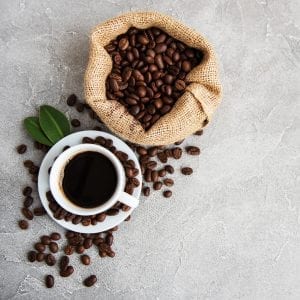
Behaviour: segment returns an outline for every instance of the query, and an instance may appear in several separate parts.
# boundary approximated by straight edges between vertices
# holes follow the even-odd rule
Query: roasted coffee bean
[[[83,226],[89,226],[91,223],[91,218],[87,217],[83,217],[81,222]]]
[[[163,163],[166,163],[168,159],[167,155],[163,152],[159,152],[157,155],[158,159]]]
[[[139,155],[147,155],[147,149],[141,146],[138,146],[136,150]]]
[[[74,106],[76,104],[77,100],[77,96],[75,94],[71,94],[67,99],[67,105],[70,106]]]
[[[19,227],[23,230],[24,230],[28,229],[29,225],[28,221],[24,220],[20,220],[18,223]]]
[[[42,262],[44,260],[45,256],[45,254],[43,253],[37,253],[36,258],[36,259],[38,262]]]
[[[33,218],[33,214],[28,208],[24,207],[22,209],[22,213],[25,218],[29,220],[32,220]]]
[[[69,257],[64,255],[64,256],[61,257],[59,264],[60,270],[65,270],[69,264]]]
[[[184,175],[191,175],[193,173],[193,169],[189,167],[184,167],[181,169],[181,173]]]
[[[150,188],[149,187],[145,187],[144,186],[143,191],[144,196],[148,197],[150,194]]]
[[[27,168],[29,168],[35,164],[30,160],[25,160],[23,163],[23,165]]]
[[[91,260],[89,256],[87,255],[81,255],[81,260],[82,264],[86,265],[90,265]]]
[[[24,201],[23,204],[23,205],[25,208],[29,208],[32,204],[33,202],[33,198],[31,196],[27,196]]]
[[[151,182],[151,173],[152,173],[151,169],[146,169],[144,176],[145,181],[147,182]]]
[[[61,235],[57,232],[53,232],[50,236],[51,240],[52,240],[56,241],[61,239]]]
[[[35,244],[34,247],[38,252],[44,252],[45,250],[45,245],[39,242]]]
[[[186,148],[186,152],[190,155],[199,155],[200,153],[200,149],[198,147],[194,146],[189,146],[187,147]]]
[[[83,245],[85,249],[89,249],[92,245],[93,241],[91,238],[86,238],[84,241]]]
[[[64,249],[64,253],[67,255],[72,255],[74,252],[74,247],[70,245],[66,245]]]
[[[76,246],[76,251],[79,255],[80,254],[84,253],[85,249],[83,245],[80,245]]]
[[[168,198],[172,196],[172,192],[169,190],[167,190],[163,192],[163,196],[166,198]]]
[[[18,153],[20,154],[24,154],[27,150],[27,146],[24,144],[19,145],[17,148],[16,147]]]
[[[124,37],[125,38],[120,39],[119,44],[118,42],[119,49],[123,51],[127,49],[129,45],[129,43],[128,38]]]
[[[72,119],[71,121],[71,125],[74,127],[79,127],[81,124],[79,120],[77,119]]]
[[[164,169],[162,169],[158,171],[158,173],[159,177],[163,177],[166,176],[167,171]]]
[[[76,215],[74,219],[72,221],[73,224],[75,225],[79,224],[82,220],[82,216]]]
[[[151,157],[153,157],[157,155],[158,149],[157,147],[152,147],[148,149],[148,155]]]
[[[179,91],[181,91],[185,89],[186,85],[184,81],[179,79],[177,80],[176,80],[175,84],[175,88]]]
[[[115,155],[116,155],[121,162],[128,160],[128,154],[122,151],[116,151]]]
[[[203,134],[203,130],[199,130],[195,132],[194,135],[202,136],[201,135]]]
[[[83,112],[84,110],[84,104],[79,102],[79,103],[76,104],[76,110],[79,112]]]
[[[107,242],[107,245],[112,246],[113,242],[113,238],[114,239],[112,234],[109,233],[109,235],[108,233],[105,239],[106,244]]]
[[[173,186],[174,182],[173,179],[169,178],[167,178],[163,180],[163,183],[167,186]]]
[[[74,271],[74,270],[73,266],[67,266],[66,269],[60,271],[60,276],[65,277],[69,277]]]
[[[47,254],[49,255],[46,255],[45,261],[48,266],[52,266],[55,265],[56,261],[55,257],[51,254]]]
[[[172,149],[172,154],[175,159],[180,159],[182,155],[182,149],[178,147],[176,147]]]
[[[151,172],[151,181],[154,182],[158,180],[159,174],[158,176],[158,171],[155,170]]]
[[[175,145],[179,145],[183,143],[184,139],[179,141],[178,141],[174,143]]]
[[[156,181],[155,183],[154,181],[153,188],[155,190],[160,190],[162,187],[162,182],[158,181]]]
[[[106,213],[108,216],[114,216],[118,214],[119,214],[119,210],[117,209],[112,209],[114,208],[107,210]]]
[[[29,173],[33,175],[38,174],[39,170],[39,167],[38,167],[34,165],[29,168]]]
[[[40,238],[41,239],[41,243],[45,245],[49,245],[51,242],[51,240],[49,236],[45,235]]]
[[[174,173],[174,169],[173,166],[169,165],[167,165],[166,164],[165,169],[169,174],[173,174]]]
[[[44,207],[40,206],[42,207],[38,207],[34,208],[33,213],[35,216],[41,216],[46,214],[46,209],[45,211]]]
[[[29,251],[27,257],[30,262],[34,262],[36,260],[37,252],[33,251]]]
[[[94,275],[92,275],[88,277],[83,281],[85,282],[83,282],[85,286],[90,287],[94,285],[97,281],[97,277]]]
[[[49,248],[52,253],[57,253],[58,251],[58,244],[56,242],[52,242],[49,244]]]
[[[96,219],[98,222],[103,222],[105,220],[106,216],[106,214],[104,213],[99,213],[101,214],[97,214]]]
[[[45,278],[45,284],[47,288],[52,288],[54,285],[54,277],[51,275],[47,275]]]
[[[22,192],[24,196],[30,196],[32,192],[32,188],[30,186],[26,186],[23,190]]]
[[[82,139],[82,143],[89,143],[93,144],[94,142],[95,141],[91,138],[89,137],[85,137]]]

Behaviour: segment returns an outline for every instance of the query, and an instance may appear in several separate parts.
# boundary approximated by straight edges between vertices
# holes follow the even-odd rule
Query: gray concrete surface
[[[0,157],[1,163],[0,240],[0,299],[300,299],[300,191],[299,152],[300,148],[299,71],[300,59],[299,32],[300,2],[291,0],[246,0],[140,1],[134,0],[78,1],[0,0],[0,70],[1,132]],[[96,251],[90,251],[94,263],[88,267],[78,267],[71,278],[58,280],[54,289],[48,290],[44,287],[43,278],[47,273],[57,274],[57,269],[50,270],[44,266],[27,262],[24,255],[36,237],[54,230],[64,231],[46,217],[37,218],[26,232],[21,232],[16,225],[22,200],[20,189],[29,180],[22,166],[23,157],[17,156],[13,148],[21,142],[29,143],[21,124],[23,118],[34,113],[39,104],[48,103],[67,111],[62,103],[65,96],[72,92],[83,95],[82,81],[88,55],[88,34],[94,25],[118,14],[132,10],[158,10],[173,16],[206,35],[214,45],[219,57],[225,97],[212,123],[201,138],[191,137],[185,144],[199,144],[203,152],[199,158],[184,158],[175,166],[192,165],[196,171],[190,180],[175,174],[174,198],[167,200],[155,195],[143,200],[131,222],[122,225],[116,236],[115,248],[118,255],[113,259],[98,259]],[[97,273],[99,280],[95,287],[89,289],[82,287],[81,280],[91,273]],[[31,150],[25,156],[39,162],[41,155]],[[74,266],[79,266],[78,258],[72,258]]]

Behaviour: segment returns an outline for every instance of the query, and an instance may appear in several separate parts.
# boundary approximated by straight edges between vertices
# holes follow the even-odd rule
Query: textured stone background
[[[244,0],[142,1],[134,0],[78,1],[0,0],[0,70],[1,132],[0,157],[1,163],[0,240],[0,299],[232,299],[300,299],[300,189],[299,178],[300,122],[299,97],[300,33],[299,29],[300,2],[291,0]],[[122,225],[116,236],[115,249],[118,255],[113,259],[98,259],[96,251],[90,251],[94,263],[89,267],[80,267],[71,278],[58,280],[55,289],[45,290],[43,282],[44,274],[58,272],[44,266],[27,262],[23,254],[31,248],[33,238],[54,230],[64,231],[46,217],[36,218],[27,232],[21,232],[16,225],[22,200],[19,189],[29,180],[22,166],[23,157],[16,155],[14,147],[21,142],[29,143],[21,124],[23,118],[34,113],[39,104],[48,103],[67,110],[62,101],[71,91],[83,96],[82,81],[88,55],[88,34],[94,25],[125,11],[138,10],[158,10],[173,16],[206,35],[214,45],[219,58],[224,90],[224,99],[212,123],[201,138],[191,137],[185,144],[199,144],[202,150],[200,158],[185,158],[175,166],[191,165],[196,169],[191,179],[176,176],[173,199],[166,200],[157,195],[142,199],[142,205],[134,214],[132,221]],[[95,272],[99,279],[96,287],[88,289],[81,285],[82,278]],[[41,156],[30,150],[25,156],[38,162]],[[73,258],[74,265],[78,266],[78,258]]]

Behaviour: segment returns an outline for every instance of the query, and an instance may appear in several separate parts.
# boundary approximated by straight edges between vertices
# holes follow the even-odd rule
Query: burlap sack
[[[167,145],[183,139],[206,125],[210,120],[221,99],[221,86],[219,80],[216,58],[212,47],[205,38],[198,33],[170,17],[156,12],[136,12],[122,15],[109,20],[99,25],[93,29],[90,39],[90,50],[88,66],[85,75],[85,94],[87,102],[111,131],[124,139],[134,143],[145,145]],[[158,120],[149,130],[145,131],[139,122],[133,116],[129,114],[124,106],[116,101],[107,99],[106,94],[105,83],[106,79],[112,68],[112,61],[109,55],[104,48],[111,40],[124,33],[132,26],[143,29],[154,26],[162,29],[175,38],[191,46],[202,50],[205,55],[201,64],[193,69],[187,76],[188,85],[185,92],[177,101],[170,112]]]

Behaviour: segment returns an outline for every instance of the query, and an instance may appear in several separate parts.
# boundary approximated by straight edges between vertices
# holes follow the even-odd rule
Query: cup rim
[[[69,212],[78,215],[86,216],[91,215],[97,214],[105,211],[112,207],[118,200],[119,197],[124,189],[125,185],[125,171],[120,162],[115,155],[105,148],[99,145],[91,144],[79,144],[71,147],[60,154],[56,159],[53,164],[51,168],[49,179],[50,183],[50,189],[57,203],[63,208]],[[110,199],[105,202],[105,203],[93,208],[87,208],[81,207],[75,204],[69,200],[63,192],[61,185],[62,179],[58,180],[62,175],[63,169],[70,160],[76,155],[88,151],[97,152],[102,154],[110,160],[114,166],[117,174],[117,184],[114,192]]]

